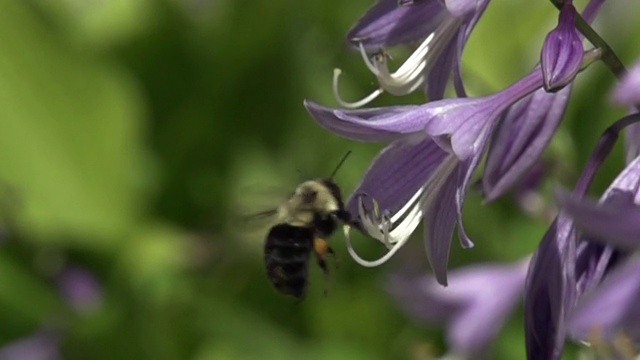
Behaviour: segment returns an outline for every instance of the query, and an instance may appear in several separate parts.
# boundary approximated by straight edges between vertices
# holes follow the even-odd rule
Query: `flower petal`
[[[477,352],[485,350],[498,333],[507,315],[511,313],[521,297],[526,275],[528,260],[510,264],[496,264],[490,263],[470,266],[452,270],[450,274],[450,286],[442,287],[433,276],[407,276],[397,275],[393,276],[388,286],[389,291],[399,304],[409,315],[429,323],[447,323],[447,339],[449,346],[456,354],[466,355],[470,358],[477,357]]]
[[[354,140],[374,142],[383,142],[396,140],[404,134],[409,134],[422,131],[423,127],[419,117],[419,106],[399,106],[379,108],[351,110],[335,109],[322,106],[311,101],[305,100],[304,104],[308,111],[321,126],[337,134]]]
[[[595,330],[605,340],[611,340],[622,334],[628,337],[634,342],[640,341],[640,309],[637,305],[640,299],[640,258],[633,258],[615,270],[593,291],[587,294],[580,300],[568,321],[568,329],[572,337],[581,340],[588,340]]]
[[[565,321],[569,307],[576,295],[576,290],[574,268],[576,260],[575,237],[572,221],[564,212],[560,213],[543,238],[532,260],[530,265],[525,288],[525,329],[526,351],[529,359],[560,359],[564,346],[566,327]]]
[[[381,151],[372,162],[369,168],[347,202],[347,210],[357,215],[358,203],[357,195],[362,193],[366,194],[375,200],[382,211],[388,211],[394,213],[399,209],[426,183],[448,154],[439,148],[437,144],[423,133],[397,140]]]
[[[417,2],[408,6],[399,6],[397,0],[381,0],[371,7],[349,32],[347,36],[350,42],[357,46],[361,44],[367,49],[376,49],[419,41],[434,31],[448,14],[439,0],[428,0]]]
[[[636,62],[636,63],[619,84],[616,88],[613,94],[613,98],[616,103],[627,105],[633,105],[640,104],[640,60]]]
[[[444,0],[447,10],[450,14],[456,17],[462,18],[471,16],[484,9],[488,3],[488,0]]]
[[[610,195],[609,199],[603,203],[598,203],[591,200],[579,200],[569,196],[563,195],[560,200],[566,210],[572,217],[577,226],[587,235],[595,240],[604,241],[608,244],[620,248],[632,250],[636,250],[640,249],[640,206],[633,202],[634,194],[620,191]]]
[[[575,20],[577,12],[571,2],[567,2],[563,6],[560,12],[557,27],[548,34],[544,42],[541,54],[541,64],[544,80],[545,89],[550,92],[557,91],[572,82],[582,65],[584,54],[581,35],[575,26]]]
[[[514,104],[505,114],[498,128],[494,134],[488,156],[483,178],[483,188],[487,202],[491,201],[503,195],[514,187],[520,180],[535,164],[553,137],[563,117],[572,87],[569,86],[556,93],[548,93],[541,89]]]
[[[625,139],[626,157],[627,163],[631,162],[636,157],[640,156],[640,124],[632,124],[626,128],[625,133]]]
[[[456,64],[455,62],[457,54],[456,39],[458,38],[454,37],[445,47],[440,56],[435,59],[435,61],[427,75],[426,90],[427,96],[430,101],[439,100],[443,98],[450,75],[453,68]]]
[[[426,203],[424,216],[425,238],[425,246],[429,263],[430,263],[437,281],[441,284],[447,286],[447,268],[451,244],[453,233],[457,219],[455,196],[457,188],[457,183],[450,180],[455,179],[455,175],[458,171],[458,165],[450,172],[451,176],[447,177],[442,175],[441,186],[437,186],[438,190],[433,200]]]
[[[7,360],[24,360],[28,359],[33,360],[57,360],[61,359],[59,344],[60,342],[59,335],[50,330],[40,330],[32,335],[18,340],[8,344],[0,348],[0,359]]]

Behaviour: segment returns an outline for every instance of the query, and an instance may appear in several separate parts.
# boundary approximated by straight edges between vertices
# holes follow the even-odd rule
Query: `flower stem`
[[[602,49],[602,57],[601,59],[614,75],[619,81],[627,72],[621,61],[610,46],[608,44],[589,24],[581,15],[576,15],[576,28],[596,47]],[[550,0],[556,8],[561,9],[565,2],[565,0]]]
[[[579,198],[583,197],[588,189],[595,175],[599,168],[609,155],[618,138],[621,131],[628,126],[640,122],[640,113],[633,113],[635,114],[628,115],[616,121],[604,131],[594,149],[578,181],[573,194]]]

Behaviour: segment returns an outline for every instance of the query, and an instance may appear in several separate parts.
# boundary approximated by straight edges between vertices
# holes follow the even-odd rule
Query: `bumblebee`
[[[289,199],[276,208],[270,211],[277,218],[277,224],[272,227],[266,237],[264,252],[265,265],[268,278],[276,289],[281,293],[300,299],[304,297],[308,284],[308,272],[311,253],[315,254],[317,263],[324,273],[328,282],[329,277],[329,271],[326,258],[334,253],[327,241],[341,222],[347,224],[351,223],[350,213],[345,210],[340,188],[332,179],[336,172],[349,154],[347,153],[329,178],[322,178],[306,181],[299,185]]]

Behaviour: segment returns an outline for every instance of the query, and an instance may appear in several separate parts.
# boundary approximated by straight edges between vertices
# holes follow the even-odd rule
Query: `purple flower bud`
[[[544,86],[547,91],[552,92],[559,90],[572,82],[582,65],[584,55],[584,51],[580,34],[575,25],[575,20],[577,13],[570,1],[561,8],[557,27],[548,34],[544,42],[541,54],[541,65],[544,78]]]
[[[408,277],[397,275],[392,278],[388,287],[391,294],[408,315],[428,323],[445,324],[447,332],[447,341],[451,351],[455,354],[464,358],[478,358],[478,352],[486,350],[498,333],[507,317],[521,300],[529,259],[510,264],[486,264],[470,266],[450,271],[450,285],[446,288],[439,285],[434,276]]]
[[[640,104],[640,59],[625,76],[616,88],[613,94],[613,98],[616,103],[632,106]]]

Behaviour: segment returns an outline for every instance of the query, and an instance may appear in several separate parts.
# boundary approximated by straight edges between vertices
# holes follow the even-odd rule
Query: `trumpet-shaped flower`
[[[486,200],[491,201],[503,195],[515,186],[518,182],[536,163],[554,135],[564,115],[571,92],[571,85],[556,93],[548,93],[542,88],[514,104],[504,115],[493,137],[489,151],[482,184]]]
[[[0,349],[0,359],[5,360],[56,360],[61,359],[59,346],[60,340],[60,336],[51,330],[41,330],[29,336],[8,344]]]
[[[438,99],[442,98],[450,73],[454,70],[456,88],[460,94],[464,93],[460,76],[459,64],[463,48],[472,30],[487,6],[489,0],[450,0],[443,2],[439,0],[429,0],[400,5],[396,0],[380,0],[357,23],[347,36],[350,42],[358,47],[366,65],[378,80],[379,87],[363,99],[353,102],[344,101],[338,92],[338,80],[341,72],[338,68],[334,72],[334,94],[341,107],[356,108],[367,104],[384,92],[399,96],[411,93],[426,84],[427,93],[430,99]],[[387,47],[418,42],[415,50],[395,72],[390,71],[388,64],[388,57],[383,49]]]
[[[512,264],[483,264],[452,270],[450,274],[450,285],[444,289],[432,276],[409,277],[397,275],[392,278],[388,286],[389,291],[403,309],[411,316],[428,323],[442,324],[446,325],[447,341],[451,352],[455,354],[455,358],[468,359],[478,358],[478,353],[486,350],[497,335],[507,317],[521,300],[529,258]]]
[[[600,284],[582,297],[568,319],[568,331],[573,338],[588,341],[597,336],[599,341],[606,342],[612,342],[619,336],[623,336],[635,343],[640,342],[640,309],[638,305],[640,298],[640,258],[632,258],[614,269]]]
[[[375,266],[384,262],[404,244],[422,220],[425,225],[425,243],[428,257],[436,277],[441,284],[447,284],[446,274],[451,238],[456,225],[463,247],[473,246],[462,225],[462,208],[469,182],[482,157],[491,134],[502,113],[516,102],[542,86],[542,76],[540,71],[535,71],[503,91],[486,97],[474,98],[446,99],[419,105],[356,110],[330,109],[308,101],[304,104],[320,125],[340,135],[362,141],[377,141],[392,142],[374,161],[361,183],[348,201],[347,207],[360,222],[362,230],[372,237],[378,239],[390,249],[388,254],[376,261],[369,262],[362,259],[350,248],[352,256],[363,265]],[[358,194],[365,194],[378,202],[377,206],[366,206],[366,197]]]
[[[70,266],[62,270],[57,279],[59,291],[69,303],[73,307],[77,310],[83,312],[89,312],[95,310],[101,306],[102,300],[102,287],[94,275],[88,270],[81,267],[74,266]]]
[[[614,101],[620,104],[627,105],[636,105],[640,104],[640,60],[638,60],[628,73],[624,77],[614,91],[613,96]]]
[[[580,201],[564,200],[566,206],[561,211],[553,225],[544,237],[531,263],[525,290],[525,328],[527,344],[527,352],[530,358],[559,359],[567,333],[567,320],[574,309],[574,305],[587,293],[597,286],[617,262],[620,254],[614,247],[593,243],[588,239],[595,239],[597,234],[587,233],[585,237],[578,234],[573,218],[577,219],[583,216]],[[620,195],[626,193],[626,200],[639,198],[640,178],[640,157],[625,167],[623,172],[617,177],[602,197],[602,205],[625,203]],[[611,232],[616,224],[609,224]],[[588,216],[582,219],[593,218],[587,211]]]

